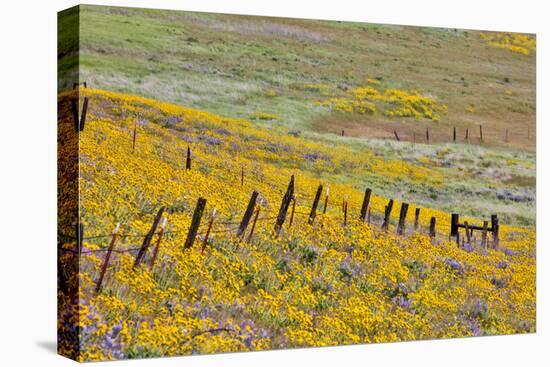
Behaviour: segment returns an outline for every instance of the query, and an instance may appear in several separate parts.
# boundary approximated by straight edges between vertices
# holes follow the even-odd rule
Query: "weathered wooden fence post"
[[[247,239],[247,243],[250,243],[253,235],[254,233],[255,228],[260,211],[261,207],[258,205],[255,213],[254,218],[252,225],[251,230]]]
[[[80,120],[79,131],[83,131],[84,130],[87,113],[87,111],[89,99],[88,97],[85,97],[83,103],[82,111]]]
[[[186,166],[186,170],[191,170],[191,155],[190,146],[188,145],[187,149]]]
[[[492,244],[493,249],[497,249],[499,245],[499,224],[498,217],[495,213],[494,215],[491,215],[491,223],[493,239],[493,246]]]
[[[120,223],[118,223],[113,231],[111,241],[108,247],[107,252],[102,265],[99,277],[97,281],[95,290],[96,294],[100,291],[103,280],[108,266],[112,251],[114,247],[117,237],[120,226]]]
[[[361,221],[365,221],[366,216],[368,207],[369,207],[372,190],[369,188],[368,187],[365,191],[363,202],[361,207],[360,218]]]
[[[466,234],[466,242],[469,244],[471,244],[471,234],[469,225],[467,221],[465,221],[464,224],[464,226]]]
[[[393,130],[394,134],[395,137],[397,141],[400,141],[400,139],[396,130]]]
[[[214,208],[210,220],[208,224],[207,230],[205,234],[205,236],[203,240],[203,245],[201,250],[201,254],[204,254],[204,252],[208,243],[209,236],[212,228],[213,223],[215,219],[217,212],[217,208]]]
[[[426,140],[428,144],[430,139],[429,132],[429,128],[426,128]]]
[[[292,198],[294,194],[294,175],[292,175],[286,192],[282,199],[281,206],[277,217],[276,222],[274,229],[277,236],[278,236],[282,228],[282,226],[286,218],[286,215]]]
[[[327,209],[328,205],[329,193],[329,189],[327,186],[326,192],[324,204],[323,214],[326,214]]]
[[[138,123],[134,122],[133,135],[132,152],[133,154],[135,150],[136,140],[137,124]]]
[[[389,227],[390,217],[393,206],[394,200],[392,199],[391,198],[385,208],[384,219],[382,226],[383,231],[384,230],[387,230]]]
[[[156,231],[158,225],[165,210],[165,206],[162,206],[157,213],[155,217],[152,225],[149,231],[145,236],[143,242],[135,259],[134,268],[138,266],[142,261],[145,255],[145,254],[149,247],[153,236]]]
[[[459,236],[458,227],[459,215],[455,213],[454,212],[451,216],[451,221],[450,238],[456,237],[456,241],[458,245],[459,243]]]
[[[150,264],[150,269],[152,270],[156,261],[158,254],[160,246],[165,230],[167,222],[167,218],[165,217],[164,217],[160,226],[157,241],[154,248],[153,253]]]
[[[481,246],[485,248],[487,248],[487,237],[488,221],[484,221],[483,224],[482,234],[481,241]]]
[[[345,135],[345,131],[343,129],[341,132],[341,136],[344,136]]]
[[[310,213],[308,222],[309,224],[313,224],[316,216],[316,212],[320,198],[322,193],[323,187],[322,185],[319,185],[314,199]]]
[[[467,142],[469,139],[469,128],[466,128],[465,139]]]
[[[344,220],[343,225],[346,226],[347,224],[348,208],[348,199],[346,196],[344,207]]]
[[[188,249],[192,247],[194,242],[197,235],[201,220],[206,204],[207,200],[201,197],[200,196],[198,200],[193,215],[192,220],[187,236],[184,246],[184,249]]]
[[[397,234],[402,235],[404,234],[406,225],[406,217],[409,205],[408,203],[402,203],[400,211],[399,220],[397,230]]]
[[[453,142],[456,142],[456,127],[453,127]]]
[[[415,211],[414,228],[415,232],[418,228],[419,222],[420,208],[416,208]]]
[[[431,217],[430,222],[429,232],[429,236],[432,238],[435,238],[436,234],[436,219],[435,217]]]
[[[254,211],[254,209],[256,205],[256,201],[258,196],[258,192],[257,191],[253,191],[247,207],[240,224],[237,233],[237,237],[239,237],[243,236],[246,229],[248,225]]]

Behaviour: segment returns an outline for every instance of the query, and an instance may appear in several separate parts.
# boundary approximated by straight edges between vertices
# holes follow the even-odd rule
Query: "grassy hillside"
[[[535,132],[535,56],[533,36],[491,34],[474,31],[258,17],[107,7],[81,6],[80,77],[95,87],[158,99],[238,118],[252,118],[262,125],[283,125],[293,129],[324,133],[339,133],[345,128],[347,136],[390,138],[396,128],[403,140],[419,140],[427,126],[432,129],[431,141],[449,141],[453,127],[457,127],[460,142],[464,137],[466,127],[470,130],[470,143],[475,143],[480,123],[484,128],[484,144],[534,150]],[[372,81],[379,90],[417,91],[447,107],[437,123],[429,118],[401,118],[389,115],[380,109],[375,114],[341,113],[318,103],[326,99],[347,97],[354,88],[372,86]],[[507,128],[510,136],[505,142]]]
[[[389,231],[380,231],[380,223],[389,188],[373,186],[372,225],[357,219],[364,188],[377,180],[419,190],[426,185],[444,191],[454,170],[420,163],[432,157],[431,147],[415,162],[387,158],[395,143],[381,144],[374,151],[370,145],[348,144],[348,138],[327,141],[293,136],[284,128],[259,128],[254,123],[149,99],[93,89],[80,89],[81,96],[90,98],[86,127],[80,134],[80,184],[81,216],[85,231],[79,279],[79,306],[76,313],[61,296],[61,320],[72,320],[80,326],[81,348],[78,355],[71,344],[61,344],[59,350],[80,360],[99,360],[363,343],[531,332],[535,331],[535,230],[502,224],[500,246],[496,249],[479,246],[479,241],[462,247],[447,239],[450,213],[422,206],[419,230],[413,231],[410,215],[405,236],[394,235],[399,210],[393,209]],[[158,235],[140,267],[133,268],[136,252],[159,207],[167,205],[167,225],[154,268],[150,266]],[[279,237],[273,235],[274,219],[291,174],[296,177],[296,213],[291,227],[288,218]],[[253,237],[247,242],[250,226],[243,241],[239,241],[234,233],[253,189],[258,191],[260,213]],[[197,241],[191,249],[182,248],[199,195],[208,201]],[[319,213],[313,226],[306,221],[315,190],[320,182],[331,189],[326,214]],[[100,294],[94,290],[114,224],[121,223],[119,236]],[[207,248],[201,251],[207,223],[216,207],[217,214]],[[61,137],[74,136],[69,112],[59,126]],[[59,95],[59,109],[67,111],[76,91]],[[433,241],[425,234],[431,216],[437,218],[437,237]],[[191,146],[192,170],[185,170],[187,146]],[[341,202],[348,199],[348,219],[344,226]],[[481,218],[466,217],[470,224],[481,224]],[[440,158],[458,153],[447,148]],[[74,241],[63,245],[66,250],[74,247]],[[353,181],[362,176],[369,178],[363,182]],[[241,167],[246,177],[241,185]],[[133,130],[137,132],[133,150]],[[419,203],[411,202],[411,212]]]

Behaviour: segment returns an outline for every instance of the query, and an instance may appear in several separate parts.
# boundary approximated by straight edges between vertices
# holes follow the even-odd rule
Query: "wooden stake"
[[[365,220],[368,206],[369,207],[372,190],[369,188],[368,187],[365,191],[364,198],[361,209],[360,216],[360,220],[363,221]]]
[[[471,242],[471,235],[470,228],[467,221],[465,221],[464,224],[466,235],[466,241],[469,245]]]
[[[286,192],[282,199],[281,206],[277,217],[276,222],[274,229],[277,237],[279,235],[280,231],[285,220],[288,209],[292,198],[294,194],[294,175],[292,175]]]
[[[426,128],[426,140],[429,144],[429,139],[430,141],[429,136],[429,128]]]
[[[114,247],[117,237],[120,226],[120,222],[119,224],[118,222],[112,234],[111,242],[110,243],[108,247],[107,252],[102,265],[99,277],[97,281],[95,290],[96,294],[100,291],[103,280],[108,266],[112,251]]]
[[[400,141],[399,137],[396,130],[392,131],[394,132],[394,135],[397,141]]]
[[[496,215],[492,215],[491,218],[493,241],[493,246],[492,244],[493,249],[497,249],[499,245],[499,225],[498,216]]]
[[[348,205],[348,200],[346,196],[344,207],[344,226],[348,225],[347,224]]]
[[[453,127],[453,142],[456,142],[456,127]]]
[[[135,121],[134,123],[133,136],[132,152],[133,154],[135,150],[136,140],[136,130],[137,124]]]
[[[484,221],[483,224],[482,234],[481,241],[481,246],[485,248],[487,248],[487,237],[488,221]]]
[[[191,170],[191,155],[190,146],[188,145],[187,149],[186,166],[186,170]]]
[[[157,241],[154,248],[153,253],[150,264],[150,269],[152,270],[156,261],[158,254],[160,246],[165,230],[167,222],[167,218],[165,216],[160,226],[160,229],[158,235]]]
[[[467,142],[469,139],[469,130],[470,129],[466,128],[465,139]]]
[[[254,211],[254,209],[256,205],[256,201],[258,196],[258,192],[257,191],[253,191],[247,207],[240,224],[237,233],[237,237],[242,237],[248,225]]]
[[[313,224],[316,216],[316,212],[320,198],[322,193],[323,187],[322,185],[319,185],[314,199],[310,213],[308,222],[309,224]]]
[[[184,246],[184,249],[188,249],[192,247],[196,237],[201,220],[207,201],[205,198],[199,197],[197,204],[195,208],[191,224],[187,236]]]
[[[341,136],[344,136],[345,134],[344,130],[341,131]]]
[[[402,235],[403,235],[405,231],[406,221],[406,217],[408,209],[409,204],[407,203],[402,203],[400,211],[399,220],[397,230],[397,234]]]
[[[201,255],[204,254],[205,249],[208,243],[209,236],[212,228],[213,223],[215,219],[217,212],[217,208],[214,208],[214,209],[211,216],[203,242],[203,245],[201,251]]]
[[[256,224],[260,211],[261,207],[258,205],[256,210],[251,230],[247,239],[247,243],[250,243],[255,229]]]
[[[420,208],[416,208],[415,211],[414,228],[415,231],[417,231],[419,223]]]
[[[450,238],[456,237],[457,244],[459,243],[458,234],[458,227],[459,215],[455,213],[454,212],[451,216],[451,223],[450,234]]]
[[[436,234],[436,219],[435,217],[431,217],[430,222],[429,232],[429,236],[432,238],[435,238]]]
[[[150,230],[146,235],[137,255],[135,260],[134,267],[137,267],[142,261],[145,255],[145,254],[149,247],[153,236],[156,231],[158,225],[165,210],[164,206],[159,209],[157,213]]]
[[[387,230],[389,227],[390,217],[394,202],[391,198],[385,208],[384,219],[384,223],[383,221],[382,228],[383,230]]]

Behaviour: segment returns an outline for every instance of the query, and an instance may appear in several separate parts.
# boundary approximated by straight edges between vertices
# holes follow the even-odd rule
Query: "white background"
[[[55,354],[56,326],[56,29],[56,12],[78,3],[73,1],[41,1],[14,0],[3,2],[0,11],[0,160],[0,364],[6,366],[63,366],[76,364]],[[550,157],[548,141],[549,93],[549,17],[543,1],[516,0],[512,1],[439,1],[407,0],[351,1],[225,0],[142,1],[93,1],[99,4],[325,19],[527,32],[537,33],[537,63],[538,181],[537,185],[538,249],[537,285],[538,299],[537,334],[325,348],[188,357],[95,364],[93,365],[148,366],[152,365],[167,366],[259,366],[311,365],[320,366],[357,365],[446,366],[477,366],[548,365],[550,340],[549,309],[549,226],[543,225],[548,222],[549,193],[543,189],[549,187],[549,173],[545,168]]]

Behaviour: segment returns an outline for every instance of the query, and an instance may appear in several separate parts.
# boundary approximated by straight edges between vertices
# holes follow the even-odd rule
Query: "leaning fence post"
[[[217,208],[214,208],[214,209],[211,216],[203,242],[203,245],[201,251],[201,255],[203,254],[208,243],[209,236],[212,228],[213,223],[215,219],[217,212]]]
[[[499,229],[498,216],[496,215],[491,215],[492,230],[493,238],[493,249],[497,249],[499,244]]]
[[[466,242],[469,244],[471,244],[471,234],[469,225],[467,220],[466,222],[465,220],[464,224],[466,235]]]
[[[199,197],[197,204],[194,211],[190,227],[187,236],[184,246],[184,249],[188,249],[192,247],[196,237],[201,220],[206,204],[206,199]]]
[[[254,233],[255,228],[260,211],[261,207],[258,205],[255,213],[254,218],[252,225],[251,230],[247,239],[247,243],[250,243],[253,235]]]
[[[294,193],[294,175],[292,175],[286,192],[282,200],[280,209],[277,217],[276,222],[274,229],[277,236],[279,235],[280,231],[285,220],[288,209],[290,204],[290,200],[291,200]]]
[[[120,225],[118,222],[112,234],[112,238],[107,250],[107,252],[101,268],[100,274],[96,284],[95,293],[99,293],[105,274],[111,255],[113,249],[116,241]]]
[[[487,237],[488,221],[484,221],[483,224],[482,234],[481,243],[482,247],[487,248]]]
[[[400,139],[396,130],[392,131],[394,132],[394,135],[397,141],[400,141]]]
[[[391,198],[385,208],[384,219],[382,226],[383,231],[384,230],[387,230],[389,226],[390,217],[394,202]]]
[[[365,191],[364,197],[361,209],[360,216],[360,220],[363,221],[364,221],[367,213],[367,209],[368,209],[370,203],[370,199],[372,191],[369,187]]]
[[[328,205],[329,193],[329,189],[327,186],[326,192],[324,204],[323,214],[326,214],[327,209]]]
[[[132,152],[133,154],[135,150],[136,140],[136,130],[137,124],[138,123],[134,122],[133,135]]]
[[[436,234],[436,219],[435,217],[431,217],[430,222],[429,232],[429,236],[432,238],[435,238]]]
[[[403,235],[405,231],[406,221],[406,217],[408,209],[409,204],[407,203],[402,203],[400,211],[399,220],[397,230],[397,234],[402,235]]]
[[[420,208],[416,208],[415,211],[414,228],[415,232],[418,229],[419,219],[420,212]]]
[[[247,207],[240,224],[237,233],[237,237],[242,237],[248,225],[254,211],[255,206],[258,195],[258,191],[253,191]]]
[[[190,146],[188,145],[187,149],[186,166],[186,170],[191,170],[191,155]]]
[[[319,185],[314,199],[310,213],[308,222],[310,223],[308,224],[313,224],[316,216],[316,212],[320,198],[321,194],[322,194],[323,186],[321,185]]]
[[[80,131],[80,121],[78,113],[79,112],[78,107],[79,102],[78,98],[76,98],[71,100],[71,109],[73,120],[75,131],[78,132]]]
[[[159,209],[156,215],[151,228],[147,234],[145,235],[144,240],[140,248],[135,260],[134,267],[137,267],[142,261],[144,256],[150,245],[150,243],[160,221],[163,214],[165,210],[164,206]]]
[[[165,216],[162,221],[158,235],[158,238],[154,248],[153,253],[150,264],[150,269],[152,270],[156,261],[158,254],[160,246],[164,233],[166,227],[167,219]]]

